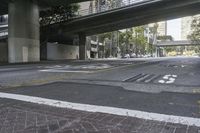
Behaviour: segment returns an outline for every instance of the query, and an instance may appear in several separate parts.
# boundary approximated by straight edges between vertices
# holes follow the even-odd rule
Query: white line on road
[[[55,107],[72,109],[77,110],[83,111],[92,112],[106,113],[115,115],[126,116],[134,117],[143,119],[159,121],[166,122],[175,123],[192,126],[196,126],[200,127],[200,119],[198,118],[186,117],[169,115],[154,113],[145,112],[141,111],[125,109],[112,107],[101,106],[85,104],[75,103],[57,100],[48,99],[44,98],[29,96],[16,94],[4,93],[0,93],[0,98],[4,98],[16,100],[33,103],[51,106]]]
[[[74,70],[65,70],[51,69],[46,69],[44,70],[38,70],[41,72],[48,72],[61,73],[94,73],[91,71],[82,71],[76,70],[78,71]]]

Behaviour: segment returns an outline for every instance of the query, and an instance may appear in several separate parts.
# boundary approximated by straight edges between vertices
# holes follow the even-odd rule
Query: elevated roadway
[[[158,42],[155,46],[159,47],[163,47],[178,46],[192,46],[199,45],[200,47],[200,44],[194,42],[189,40],[181,40],[179,41],[168,41]]]
[[[171,0],[146,0],[146,1],[135,4],[131,4],[131,5],[107,11],[77,18],[73,20],[55,24],[50,25],[42,28],[42,31],[48,29],[48,33],[52,32],[53,30],[52,35],[66,35],[66,36],[70,34],[84,33],[86,35],[91,35],[118,30],[131,27],[136,26],[142,25],[150,23],[164,20],[173,19],[190,15],[200,14],[200,1],[198,0],[175,0],[177,1]]]

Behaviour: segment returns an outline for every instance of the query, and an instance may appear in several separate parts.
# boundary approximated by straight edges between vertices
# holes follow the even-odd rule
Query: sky
[[[181,19],[179,18],[180,19],[176,19],[167,21],[167,35],[171,35],[174,39],[175,40],[181,40]]]

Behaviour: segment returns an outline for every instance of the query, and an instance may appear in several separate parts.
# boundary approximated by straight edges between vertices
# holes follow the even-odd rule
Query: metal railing
[[[110,3],[106,0],[105,1],[104,3],[94,7],[94,5],[88,7],[88,9],[80,10],[71,14],[70,16],[59,16],[59,15],[54,19],[51,18],[50,21],[51,19],[50,23],[48,20],[47,23],[40,23],[44,26],[46,25],[59,23],[67,21],[78,18],[85,17],[91,15],[99,14],[102,13],[110,11],[117,9],[124,8],[130,6],[138,6],[151,3],[157,2],[163,0],[114,0],[114,2]]]
[[[105,3],[99,6],[95,7],[91,8],[93,7],[89,7],[88,9],[80,10],[79,11],[75,13],[74,17],[70,18],[72,19],[76,18],[90,15],[95,14],[101,13],[112,10],[119,8],[126,7],[126,6],[137,5],[144,4],[144,3],[157,1],[159,0],[115,0],[114,2],[110,3],[106,1],[105,2]]]
[[[4,38],[8,36],[8,29],[4,30],[1,30],[0,33],[0,39]]]

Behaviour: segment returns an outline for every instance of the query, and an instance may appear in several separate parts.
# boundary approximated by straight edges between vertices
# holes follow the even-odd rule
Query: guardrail
[[[114,2],[110,3],[105,0],[105,1],[102,5],[102,2],[99,6],[93,7],[89,6],[88,9],[82,10],[80,10],[71,14],[70,15],[66,14],[59,16],[60,15],[55,16],[55,19],[50,17],[43,21],[41,21],[41,23],[44,27],[46,25],[59,23],[67,21],[74,19],[88,16],[102,13],[112,11],[112,10],[125,8],[129,6],[138,6],[146,4],[154,3],[160,1],[164,1],[162,0],[115,0]]]
[[[95,7],[91,8],[93,7],[89,7],[89,9],[81,10],[79,10],[79,11],[75,13],[74,17],[72,17],[72,19],[75,18],[81,17],[89,15],[101,13],[115,9],[124,7],[133,5],[138,6],[136,5],[144,4],[149,2],[153,2],[160,1],[162,0],[115,0],[114,2],[110,3],[106,1],[102,5]]]
[[[0,33],[0,39],[5,38],[7,35],[8,37],[8,29],[4,30],[1,30]]]

